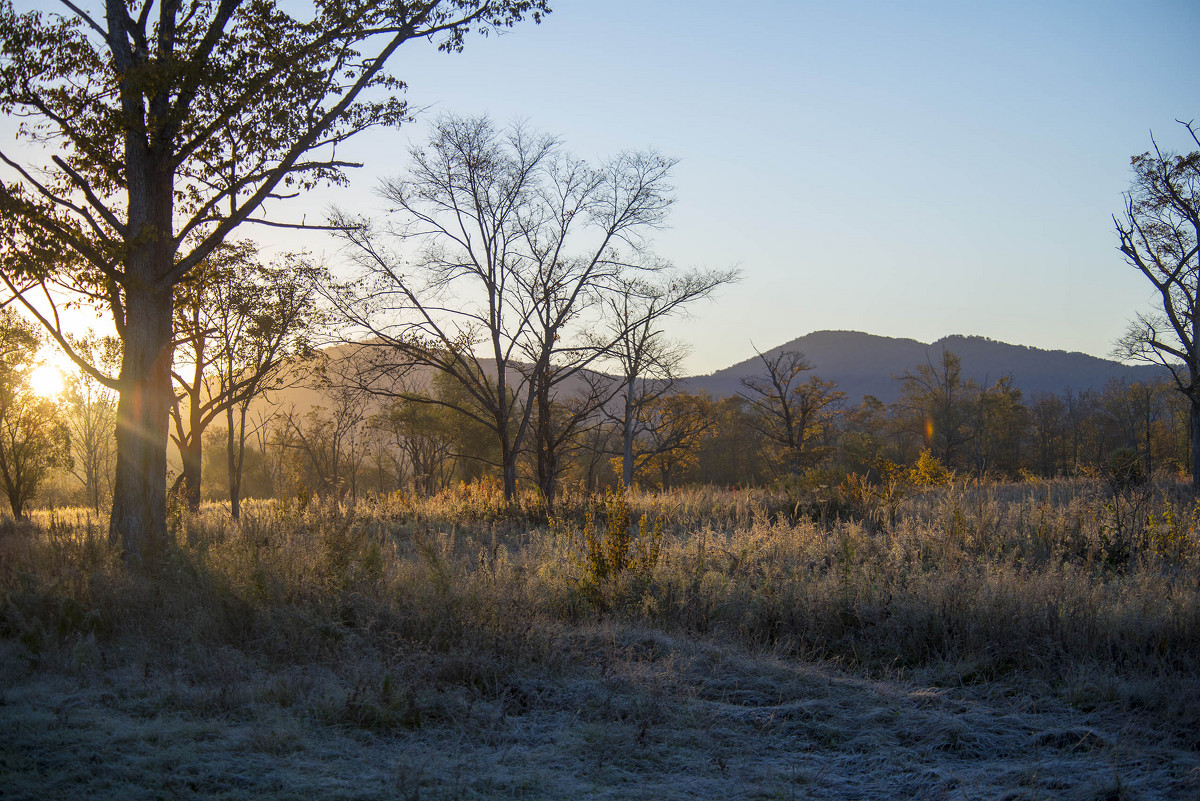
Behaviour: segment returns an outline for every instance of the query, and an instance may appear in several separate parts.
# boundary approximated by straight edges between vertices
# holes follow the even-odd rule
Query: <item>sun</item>
[[[41,397],[50,398],[57,396],[62,393],[65,388],[65,377],[61,369],[53,364],[43,363],[33,369],[29,375],[29,384],[32,391]]]

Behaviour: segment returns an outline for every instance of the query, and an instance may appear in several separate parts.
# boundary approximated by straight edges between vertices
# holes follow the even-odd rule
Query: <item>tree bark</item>
[[[506,448],[503,457],[502,473],[503,489],[506,501],[512,503],[516,501],[517,471],[516,458],[516,452]]]
[[[126,161],[129,186],[129,240],[138,244],[126,255],[121,307],[114,309],[123,348],[116,419],[116,465],[109,539],[120,546],[126,562],[143,565],[163,555],[171,542],[166,520],[166,475],[169,414],[174,401],[170,373],[173,354],[173,287],[166,278],[173,267],[177,246],[173,237],[173,173],[158,162],[132,135],[126,134]]]
[[[127,287],[123,358],[120,375],[121,389],[118,403],[116,440],[117,460],[112,511],[110,519],[110,539],[120,546],[127,561],[141,563],[161,555],[170,543],[166,522],[166,457],[169,413],[172,401],[170,370],[172,351],[172,297],[170,287]]]
[[[1191,456],[1192,488],[1194,492],[1200,493],[1200,396],[1191,396],[1190,401],[1190,444]]]
[[[190,512],[194,513],[199,510],[201,499],[202,461],[202,432],[197,430],[193,429],[189,438],[181,443],[179,448],[182,464],[182,477],[180,497],[186,504]]]

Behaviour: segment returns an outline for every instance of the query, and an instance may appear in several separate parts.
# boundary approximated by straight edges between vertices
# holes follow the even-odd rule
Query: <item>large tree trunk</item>
[[[517,471],[516,458],[516,453],[515,449],[510,449],[506,447],[502,456],[502,473],[503,489],[506,501],[512,503],[516,501]]]
[[[166,453],[169,412],[172,400],[170,373],[172,350],[172,297],[170,288],[153,288],[144,286],[127,287],[120,397],[117,406],[117,460],[109,538],[120,546],[127,561],[142,562],[161,554],[168,544],[169,536],[166,524]]]
[[[1194,492],[1200,492],[1200,396],[1191,396],[1190,401],[1190,441],[1192,476],[1192,487]]]
[[[173,176],[169,168],[162,169],[131,133],[126,136],[126,171],[129,184],[129,241],[137,244],[126,256],[120,306],[114,310],[123,347],[116,420],[116,465],[109,539],[120,546],[127,562],[137,564],[155,560],[166,551],[170,539],[166,521],[166,458],[169,416],[173,400],[170,371],[173,353],[173,287],[165,279],[173,268],[176,250],[173,234]]]

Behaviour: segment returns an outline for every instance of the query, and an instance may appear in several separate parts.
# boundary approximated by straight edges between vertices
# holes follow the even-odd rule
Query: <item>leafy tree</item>
[[[702,484],[730,486],[737,485],[757,486],[766,482],[770,476],[764,452],[766,444],[748,409],[749,403],[740,395],[732,395],[712,403],[712,425],[704,431],[697,445],[697,464],[688,474],[688,478]]]
[[[1155,141],[1153,150],[1131,158],[1134,180],[1126,196],[1124,214],[1113,218],[1122,255],[1149,280],[1159,297],[1160,311],[1140,315],[1117,347],[1120,356],[1158,362],[1169,368],[1177,389],[1189,399],[1192,452],[1192,488],[1200,492],[1200,254],[1200,150],[1181,155],[1162,152]],[[1200,134],[1191,122],[1183,123],[1193,141],[1200,147]]]
[[[1073,473],[1078,473],[1084,465],[1096,462],[1089,458],[1089,454],[1097,454],[1096,449],[1089,447],[1095,427],[1093,419],[1098,405],[1098,399],[1095,392],[1088,390],[1077,392],[1069,388],[1062,395],[1066,411],[1066,421],[1068,428],[1068,439],[1070,450],[1070,468]]]
[[[195,274],[178,286],[175,312],[177,343],[173,373],[177,399],[171,410],[173,436],[184,465],[178,481],[184,499],[194,512],[200,505],[202,478],[202,453],[207,427],[224,416],[226,470],[233,519],[239,518],[248,411],[252,402],[303,377],[300,361],[311,354],[310,338],[321,317],[316,310],[317,285],[325,279],[324,271],[298,255],[288,254],[269,265],[260,262],[252,242],[222,246]]]
[[[679,483],[684,473],[698,464],[700,440],[713,424],[713,403],[709,395],[680,392],[657,399],[649,405],[645,429],[635,446],[633,475],[636,483],[640,473],[657,473],[657,486],[664,490]]]
[[[67,429],[59,420],[58,404],[54,400],[37,396],[29,387],[28,378],[36,364],[35,355],[40,343],[35,330],[7,308],[0,310],[0,480],[15,518],[24,519],[26,507],[53,468],[70,465],[69,437]]]
[[[1132,449],[1142,460],[1141,468],[1144,474],[1151,475],[1156,466],[1158,432],[1160,420],[1167,415],[1167,394],[1170,385],[1164,381],[1131,382],[1121,379],[1111,379],[1105,386],[1099,399],[1100,409],[1103,413],[1110,431],[1110,440],[1105,449],[1122,448]]]
[[[875,396],[865,395],[858,407],[846,411],[842,414],[838,443],[840,464],[847,473],[869,473],[876,464],[886,458],[894,462],[901,460],[892,422],[887,413],[887,406]]]
[[[456,461],[454,454],[456,437],[453,425],[453,411],[427,400],[398,398],[371,419],[371,427],[404,457],[395,464],[397,476],[408,475],[410,487],[429,497],[448,485]]]
[[[974,420],[972,436],[976,476],[982,478],[987,470],[996,470],[1003,474],[1016,475],[1021,465],[1021,448],[1026,441],[1029,424],[1029,411],[1023,403],[1021,390],[1013,385],[1011,377],[1002,377],[994,385],[980,392],[974,402]]]
[[[100,513],[102,503],[111,495],[115,458],[116,393],[85,373],[76,372],[69,379],[63,398],[63,421],[69,433],[72,457],[72,472],[83,486],[86,502],[95,512]],[[90,361],[103,365],[107,373],[119,357],[119,342],[112,338],[77,342],[76,347],[87,353]]]
[[[1065,462],[1067,431],[1067,406],[1056,394],[1044,394],[1035,397],[1030,408],[1030,414],[1037,457],[1038,470],[1042,476],[1054,476],[1065,469]]]
[[[390,57],[408,40],[430,39],[442,50],[460,50],[470,29],[491,31],[547,12],[547,0],[419,0],[410,3],[351,0],[314,3],[304,19],[276,0],[131,0],[105,0],[99,15],[66,0],[62,12],[17,11],[10,0],[0,2],[0,112],[22,119],[21,135],[40,146],[29,149],[29,161],[0,151],[9,176],[0,185],[0,233],[7,244],[0,275],[82,369],[117,392],[117,463],[110,533],[132,561],[159,552],[166,546],[166,450],[171,391],[174,287],[189,277],[243,222],[282,224],[266,215],[263,204],[325,184],[344,182],[352,163],[337,155],[337,146],[366,128],[403,122],[408,110],[396,94],[403,85],[384,71]],[[58,288],[107,308],[124,348],[118,379],[106,377],[73,348],[54,308]]]

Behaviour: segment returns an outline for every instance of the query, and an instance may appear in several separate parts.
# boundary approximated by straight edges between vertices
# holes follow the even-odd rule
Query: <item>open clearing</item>
[[[855,677],[830,668],[748,656],[710,643],[684,642],[645,630],[597,628],[560,634],[563,659],[556,667],[523,672],[477,686],[453,680],[463,666],[446,657],[411,655],[395,666],[398,673],[423,672],[420,688],[392,687],[404,711],[390,717],[379,687],[365,688],[325,667],[265,672],[234,651],[215,655],[204,672],[155,666],[128,654],[103,655],[122,664],[62,670],[35,669],[17,646],[6,646],[0,714],[0,784],[5,798],[638,798],[851,799],[870,798],[1033,799],[1200,798],[1200,742],[1194,721],[1153,719],[1129,697],[1104,700],[1105,687],[1074,687],[1075,705],[1050,688],[996,683],[945,688]]]

